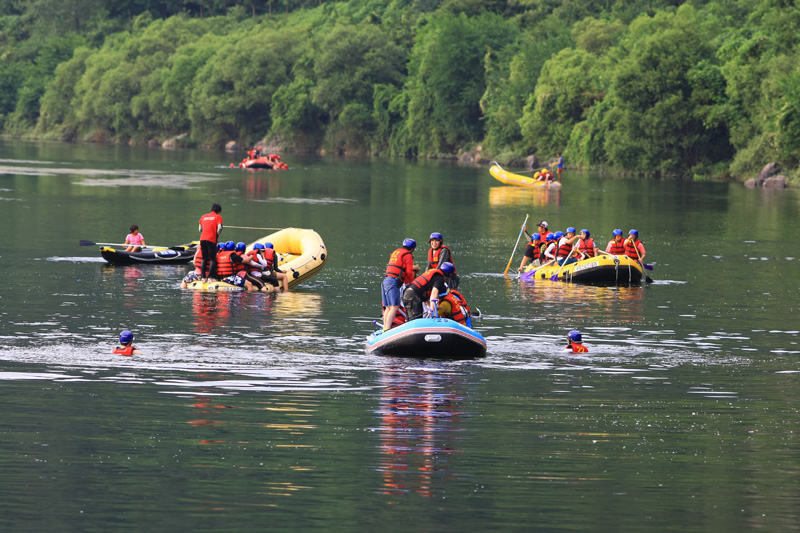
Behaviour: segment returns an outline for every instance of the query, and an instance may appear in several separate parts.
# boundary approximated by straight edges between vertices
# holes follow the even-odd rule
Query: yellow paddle
[[[510,258],[504,272],[504,276],[506,277],[512,262],[519,240],[523,233],[527,221],[529,217],[529,214],[526,214],[526,217],[521,228],[516,242]]]

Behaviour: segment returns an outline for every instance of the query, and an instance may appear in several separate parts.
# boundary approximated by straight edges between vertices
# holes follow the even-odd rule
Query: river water
[[[238,157],[220,152],[1,141],[0,146],[0,218],[4,235],[0,258],[5,277],[0,296],[0,397],[4,410],[0,441],[0,526],[9,530],[217,530],[436,531],[519,530],[800,531],[800,334],[800,193],[748,190],[737,184],[642,180],[566,171],[563,192],[529,191],[501,185],[482,167],[445,162],[391,161],[285,155],[288,172],[247,172],[227,167]],[[187,266],[110,267],[103,262],[96,247],[78,247],[79,239],[119,243],[136,222],[149,244],[175,245],[197,239],[197,220],[216,201],[228,226],[314,228],[326,242],[330,259],[320,274],[288,295],[194,293],[178,288]],[[462,277],[461,291],[484,315],[476,324],[488,341],[487,358],[463,362],[422,361],[366,356],[362,343],[380,314],[380,281],[390,252],[407,236],[417,239],[420,262],[432,231],[442,231]],[[589,228],[603,247],[613,228],[639,229],[654,282],[633,287],[590,287],[540,281],[529,284],[503,274],[527,213],[530,230],[544,218],[552,229]],[[126,359],[111,354],[119,330],[133,329],[141,355]],[[563,356],[564,334],[579,328],[591,353],[578,359]],[[228,229],[224,238],[250,242],[272,231]],[[511,271],[523,257],[520,242]]]

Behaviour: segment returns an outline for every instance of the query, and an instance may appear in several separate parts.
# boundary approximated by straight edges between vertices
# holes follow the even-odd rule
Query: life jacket
[[[443,249],[447,249],[450,254],[450,262],[453,262],[451,249],[443,244],[435,250],[433,248],[429,249],[428,254],[428,270],[436,268],[439,264],[440,251]],[[453,275],[455,275],[458,271],[454,270]]]
[[[262,272],[261,266],[246,265],[245,267],[248,273]],[[253,250],[249,255],[252,261],[259,262],[260,252],[259,250]]]
[[[446,278],[444,272],[438,268],[429,270],[412,281],[412,285],[424,291],[425,299],[428,299],[430,295],[431,290],[425,290],[426,286],[430,285],[434,275],[439,274]]]
[[[588,348],[581,344],[575,343],[571,343],[566,347],[569,349],[571,348],[573,353],[588,353]]]
[[[199,270],[202,266],[202,259],[203,261],[202,253],[202,249],[199,245],[194,256],[193,263],[194,267]]]
[[[638,261],[639,260],[639,256],[637,252],[638,248],[639,240],[632,242],[625,240],[624,243],[624,251],[625,255],[631,259]]]
[[[531,246],[534,261],[539,259],[542,253],[541,248],[541,243],[537,243],[531,242],[530,246]]]
[[[113,351],[114,355],[115,354],[126,356],[132,356],[135,349],[136,348],[131,345],[127,345],[129,346],[120,347],[116,347]]]
[[[454,289],[451,289],[440,298],[444,301],[447,301],[451,307],[451,314],[448,318],[465,325],[471,315],[471,313],[462,294]]]
[[[625,245],[624,241],[617,242],[616,240],[613,240],[611,246],[608,252],[614,255],[621,255],[625,254]]]
[[[403,265],[403,260],[406,255],[411,255],[411,253],[408,249],[401,247],[392,252],[387,266],[385,276],[391,277],[403,280],[405,271]]]
[[[579,250],[587,257],[595,257],[594,242],[592,237],[587,239],[579,239]]]
[[[565,241],[564,245],[559,245],[558,250],[556,256],[559,259],[568,257],[573,247],[570,243]]]
[[[264,250],[260,250],[260,253],[267,263],[266,270],[274,271],[277,264],[277,254],[274,249],[270,248],[265,248]]]
[[[234,263],[231,258],[232,255],[237,253],[234,251],[225,251],[217,253],[217,275],[220,279],[245,270],[246,266],[242,263]]]

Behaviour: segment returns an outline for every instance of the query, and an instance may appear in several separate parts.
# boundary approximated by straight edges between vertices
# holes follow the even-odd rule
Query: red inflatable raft
[[[249,157],[242,160],[239,164],[239,168],[252,169],[288,169],[288,165],[281,161],[281,156],[274,154],[267,154],[269,155],[252,158]]]

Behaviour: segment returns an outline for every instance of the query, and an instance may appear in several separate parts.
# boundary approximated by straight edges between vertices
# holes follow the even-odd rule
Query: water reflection
[[[573,323],[585,323],[590,322],[596,325],[615,325],[640,323],[644,317],[644,297],[645,291],[643,287],[606,287],[575,284],[545,280],[538,280],[534,282],[520,282],[520,293],[524,301],[543,304],[548,310],[549,318],[558,317],[563,318]]]
[[[279,177],[268,171],[262,172],[246,171],[246,177],[243,183],[243,189],[248,198],[258,200],[262,200],[279,194],[281,181]]]
[[[489,196],[489,203],[491,207],[532,206],[561,205],[561,189],[526,188],[522,187],[504,186],[490,187]]]
[[[446,370],[419,368],[406,368],[394,366],[381,369],[379,379],[383,389],[380,396],[380,406],[377,412],[380,418],[380,456],[377,468],[384,480],[380,492],[387,495],[399,495],[413,492],[425,497],[431,497],[443,491],[446,480],[453,475],[448,473],[450,455],[458,453],[457,434],[463,430],[461,426],[463,397],[460,391],[464,386],[460,375]]]

